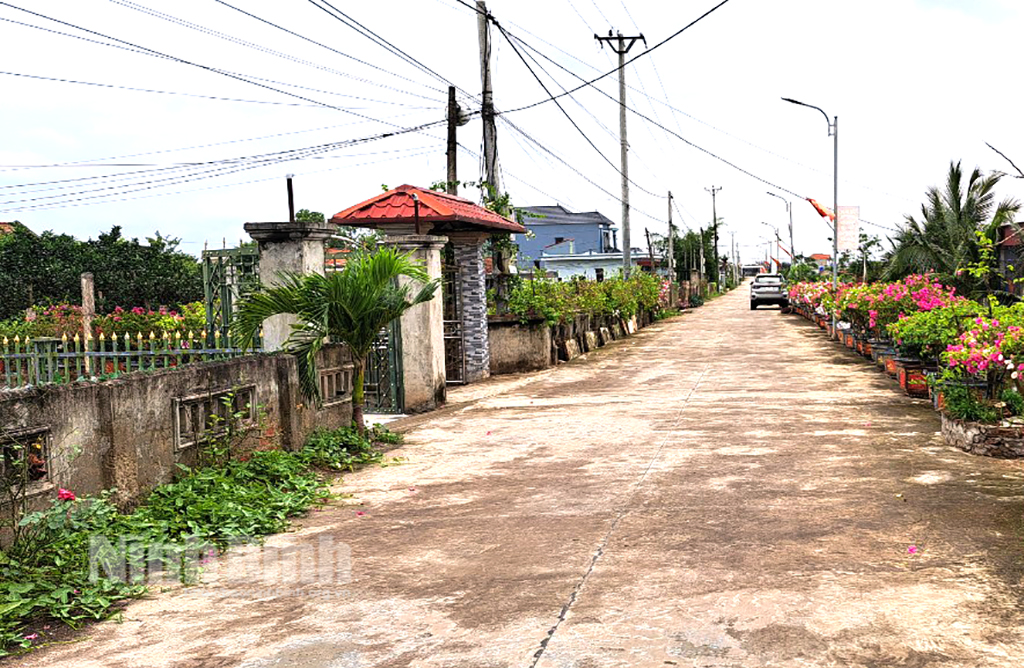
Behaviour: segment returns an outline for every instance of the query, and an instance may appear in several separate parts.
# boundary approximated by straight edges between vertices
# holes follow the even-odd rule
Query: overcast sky
[[[477,110],[480,81],[476,13],[454,0],[394,0],[384,3],[331,0],[334,7],[408,54],[422,69],[393,54],[310,0],[231,0],[250,17],[216,0],[15,0],[0,3],[0,78],[5,96],[0,112],[0,220],[20,220],[36,231],[53,230],[87,238],[117,224],[131,237],[162,233],[181,237],[189,253],[244,237],[243,222],[286,219],[285,174],[294,173],[297,205],[331,215],[379,192],[382,184],[427,186],[445,176],[444,126],[358,143],[325,147],[443,120],[448,80],[459,87],[462,107]],[[633,113],[629,113],[634,246],[646,228],[664,234],[668,191],[674,192],[683,227],[707,226],[712,217],[711,186],[722,187],[717,199],[724,251],[734,233],[744,261],[761,258],[769,225],[786,227],[786,205],[766,190],[792,200],[796,250],[805,254],[830,251],[829,232],[803,196],[832,206],[832,141],[821,113],[780,101],[792,97],[839,116],[840,205],[860,205],[865,231],[883,236],[920,207],[926,187],[942,183],[951,160],[986,170],[1010,170],[1010,165],[984,145],[988,141],[1024,166],[1024,135],[1019,128],[1017,41],[1024,28],[1021,3],[1008,0],[861,0],[854,2],[733,0],[627,68],[629,106],[701,148],[691,146]],[[582,135],[552,102],[504,116],[497,128],[504,187],[518,206],[554,204],[620,219],[619,185],[618,162],[617,78],[614,73],[595,85],[611,97],[589,88],[559,101]],[[594,42],[593,33],[643,34],[651,48],[715,6],[717,0],[490,0],[488,7],[516,44],[552,93],[615,69],[614,55]],[[549,97],[504,37],[493,30],[495,105],[501,112]],[[459,177],[480,179],[481,125],[478,118],[459,129]],[[1005,179],[998,194],[1024,198],[1024,180]],[[51,78],[165,92],[157,93],[55,81]],[[629,56],[643,55],[645,44],[637,42]]]

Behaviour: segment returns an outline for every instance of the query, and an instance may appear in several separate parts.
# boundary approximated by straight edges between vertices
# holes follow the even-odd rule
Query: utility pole
[[[673,197],[670,190],[668,193],[668,259],[667,259],[670,284],[671,291],[671,284],[676,283],[676,278],[674,262],[674,237],[672,223],[672,211]]]
[[[454,86],[449,86],[448,93],[447,126],[447,161],[446,192],[451,195],[457,195],[457,136],[456,131],[459,119],[459,110],[456,101],[456,90]]]
[[[649,230],[645,227],[645,234],[647,242],[649,254],[649,260],[651,268],[652,275],[656,275],[656,269],[654,264],[653,251],[653,247],[651,241]]]
[[[478,34],[480,46],[482,88],[482,109],[484,156],[486,180],[493,189],[493,193],[498,196],[501,192],[500,178],[497,171],[497,151],[495,117],[490,65],[491,48],[489,34],[489,14],[484,0],[476,0],[478,24]]]
[[[606,42],[618,56],[618,67],[620,106],[619,115],[620,132],[621,192],[622,213],[623,275],[628,278],[631,267],[630,214],[629,199],[628,158],[628,145],[626,125],[626,89],[624,68],[625,56],[638,39],[643,40],[646,46],[646,41],[643,35],[626,37],[619,32],[614,37],[610,29],[607,37],[594,36],[603,46]]]
[[[730,257],[732,261],[733,267],[733,275],[734,283],[738,282],[737,277],[736,269],[735,253],[736,249],[735,244],[735,232],[731,232],[731,246]]]
[[[716,198],[717,192],[721,191],[723,187],[717,187],[713,186],[709,189],[705,187],[705,190],[711,193],[713,201],[714,248],[715,262],[716,268],[718,265],[718,227],[716,205]],[[721,282],[720,271],[717,279],[719,283]]]
[[[705,264],[704,243],[704,232],[702,228],[699,228],[700,230],[699,250],[698,273],[698,281],[702,296],[703,296],[704,266]]]

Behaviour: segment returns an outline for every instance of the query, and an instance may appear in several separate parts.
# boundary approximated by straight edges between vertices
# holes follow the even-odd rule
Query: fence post
[[[95,315],[95,299],[94,278],[93,274],[89,272],[81,273],[82,311],[82,336],[85,349],[88,352],[90,342],[92,338],[92,321]],[[91,360],[87,354],[85,357],[85,376],[91,376]]]

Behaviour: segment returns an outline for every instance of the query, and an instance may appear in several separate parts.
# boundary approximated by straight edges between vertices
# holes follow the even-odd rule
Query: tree
[[[310,209],[300,209],[295,215],[296,222],[313,223],[325,223],[325,217],[323,213],[309,210]]]
[[[352,399],[354,424],[360,432],[364,431],[364,397],[365,363],[374,342],[382,329],[413,306],[431,300],[439,285],[438,281],[430,281],[426,271],[408,255],[391,248],[383,248],[373,252],[363,251],[354,253],[342,270],[328,274],[282,274],[282,285],[270,287],[262,286],[243,300],[238,309],[232,328],[237,344],[244,348],[251,347],[266,318],[281,314],[293,315],[298,319],[284,347],[297,356],[300,386],[305,397],[318,406],[321,400],[316,356],[327,340],[347,344],[351,352],[354,375]],[[397,279],[403,276],[422,282],[423,286],[413,295],[410,285],[398,287]]]
[[[888,255],[884,276],[889,279],[897,279],[913,273],[935,272],[942,281],[955,286],[964,294],[975,295],[989,290],[993,286],[965,271],[975,265],[982,259],[980,238],[996,243],[999,228],[1006,224],[1015,224],[1015,216],[1021,209],[1021,203],[1009,197],[996,204],[995,188],[1004,175],[997,172],[985,176],[979,169],[975,168],[965,182],[960,163],[951,163],[944,188],[931,187],[927,190],[926,201],[922,206],[920,220],[907,215],[904,225],[892,239],[893,249]]]
[[[119,306],[176,306],[201,299],[203,295],[201,268],[196,258],[177,250],[181,240],[156,233],[143,244],[136,239],[127,239],[122,236],[120,227],[116,226],[92,239],[82,242],[69,235],[44,232],[37,236],[22,226],[16,226],[12,233],[0,237],[0,319],[14,316],[32,305],[59,302],[77,302],[80,298],[80,274],[87,271],[94,274],[97,293],[97,308],[100,312]]]

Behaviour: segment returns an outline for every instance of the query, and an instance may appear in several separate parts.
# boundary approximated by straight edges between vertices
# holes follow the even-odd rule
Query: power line
[[[58,205],[48,205],[0,210],[5,213],[17,212],[31,210],[51,210],[120,202],[160,197],[234,187],[280,179],[278,175],[264,178],[234,183],[217,185],[172,192],[163,192],[124,198],[88,202],[80,204],[73,201]],[[299,172],[298,175],[306,175],[323,173],[370,164],[376,164],[382,161],[369,161],[351,165],[307,172]],[[415,157],[430,154],[438,151],[436,146],[427,151],[407,155],[406,157]]]
[[[680,35],[729,2],[731,0],[721,0],[719,3],[685,26],[655,45],[624,62],[622,66],[628,65],[649,54]],[[574,93],[603,79],[617,72],[620,68],[616,67],[572,89],[560,94],[503,112],[507,114],[526,110]],[[463,4],[470,6],[462,0],[455,0]]]
[[[557,154],[548,147],[533,137],[503,116],[499,116],[498,118],[516,132],[520,133],[524,137],[535,146],[552,157],[571,171],[600,191],[617,202],[621,203],[621,198],[609,191],[599,184],[587,176],[568,161]],[[652,220],[660,222],[665,222],[660,218],[652,215],[642,210],[631,205],[631,209],[644,216]]]
[[[475,100],[479,98],[459,87],[448,79],[384,38],[379,35],[336,7],[326,0],[307,0],[311,4],[381,47],[430,75],[450,86],[455,86],[459,91]],[[320,5],[325,5],[329,10]]]
[[[435,88],[416,80],[397,74],[379,66],[346,53],[296,32],[228,3],[224,0],[213,0],[216,2],[235,11],[289,34],[326,49],[334,53],[374,69],[407,81],[421,85],[437,92],[444,92],[440,89]]]
[[[7,186],[2,188],[27,188],[35,186],[52,186],[38,191],[57,190],[65,190],[75,186],[66,186],[57,184],[77,183],[84,189],[74,193],[7,201],[0,204],[5,205],[65,197],[103,191],[129,188],[156,183],[166,183],[195,180],[197,173],[205,178],[264,165],[295,161],[346,147],[378,140],[405,133],[392,132],[359,138],[283,151],[219,160],[185,164],[149,170],[138,170],[134,172]],[[137,180],[151,177],[190,171],[194,173],[142,181]],[[127,180],[135,182],[110,187],[104,183],[116,183]],[[422,126],[408,128],[407,132],[417,132]],[[37,191],[25,191],[24,194],[30,194]]]
[[[168,54],[145,47],[58,19],[11,4],[7,2],[0,1],[0,6],[6,6],[29,14],[41,18],[119,43],[139,52],[149,55],[170,60],[195,67],[285,95],[321,106],[371,120],[378,120],[369,116],[341,107],[320,101],[277,88],[213,67]]]
[[[629,111],[666,132],[674,136],[688,145],[765,184],[802,199],[806,198],[793,191],[774,184],[773,183],[698,145],[687,139],[678,133],[634,108],[627,105],[622,105]],[[544,54],[524,42],[516,36],[516,40],[578,79],[583,80],[580,76],[568,70]],[[574,89],[570,90],[569,95],[583,87],[590,86],[596,91],[613,100],[618,104],[622,104],[619,100],[597,87],[592,85],[593,81],[589,81]],[[511,112],[500,112],[504,115]],[[635,58],[626,62],[634,62]],[[518,110],[529,108],[523,107]]]
[[[162,90],[139,88],[121,85],[82,81],[22,73],[0,71],[0,75],[81,85],[114,89],[160,94],[182,96],[221,101],[287,106],[323,108],[319,105],[290,102],[281,102],[222,97]]]
[[[557,107],[570,122],[577,131],[600,156],[606,162],[621,175],[623,175],[622,171],[603,153],[556,99],[554,100]],[[491,19],[494,24],[506,39],[512,47],[514,51],[544,90],[544,91],[550,95],[550,91],[527,61],[516,45],[498,22]],[[629,182],[643,192],[654,197],[663,197],[644,188],[627,177]]]
[[[15,171],[20,169],[37,168],[74,167],[81,166],[90,167],[103,166],[107,167],[114,166],[161,166],[157,164],[145,163],[105,164],[101,161],[123,159],[141,156],[183,151],[253,141],[258,141],[280,137],[335,129],[365,122],[364,120],[350,123],[325,126],[303,130],[293,131],[255,137],[224,141],[192,146],[107,157],[87,160],[36,165],[0,166],[12,168],[6,171]],[[0,186],[1,188],[10,186]]]

